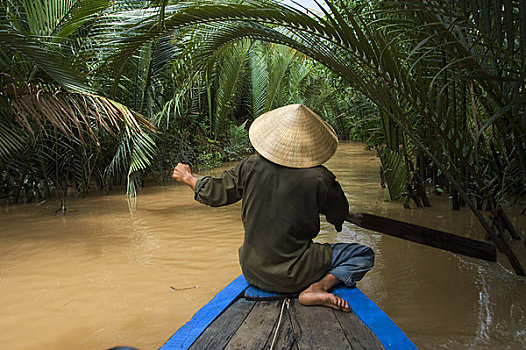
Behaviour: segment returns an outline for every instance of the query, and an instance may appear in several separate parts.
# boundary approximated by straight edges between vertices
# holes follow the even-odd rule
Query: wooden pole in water
[[[468,256],[490,261],[495,262],[497,257],[496,247],[492,244],[459,236],[433,229],[392,219],[387,218],[371,214],[361,213],[354,213],[350,212],[346,220],[361,227],[418,243],[437,248]]]

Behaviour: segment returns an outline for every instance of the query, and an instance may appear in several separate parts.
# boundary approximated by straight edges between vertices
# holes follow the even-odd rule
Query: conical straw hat
[[[260,155],[273,162],[284,166],[296,168],[306,168],[316,166],[325,162],[335,153],[338,142],[337,135],[331,126],[310,109],[300,104],[292,104],[269,111],[256,118],[249,129],[249,137],[253,146]]]

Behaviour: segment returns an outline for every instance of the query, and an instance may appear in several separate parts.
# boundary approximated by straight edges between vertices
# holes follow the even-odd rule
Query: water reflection
[[[194,202],[192,193],[186,186],[174,185],[164,187],[149,187],[143,190],[131,211],[124,195],[94,196],[69,201],[69,214],[63,218],[55,216],[56,204],[26,205],[2,208],[0,214],[0,288],[2,299],[0,349],[71,349],[102,349],[121,344],[129,344],[141,349],[157,348],[202,305],[240,273],[237,252],[243,236],[239,204],[222,208],[209,208]],[[361,289],[384,309],[421,349],[526,349],[525,310],[526,282],[497,264],[483,262],[368,231],[347,223],[339,234],[323,222],[319,241],[332,242],[364,242],[376,251],[376,265],[360,284]],[[372,213],[421,224],[457,234],[483,239],[483,230],[468,211],[452,212],[447,198],[431,198],[433,208],[406,210],[399,204],[388,202],[388,191],[379,186],[378,160],[360,144],[343,144],[327,166],[335,172],[347,195],[352,211]],[[524,231],[524,219],[517,215],[511,218]]]

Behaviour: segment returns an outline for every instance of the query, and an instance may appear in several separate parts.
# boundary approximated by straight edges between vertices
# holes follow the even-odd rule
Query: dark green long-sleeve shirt
[[[244,159],[234,168],[225,172],[219,177],[204,176],[198,180],[195,187],[195,200],[211,206],[222,206],[242,200],[242,218],[245,230],[244,242],[239,251],[240,264],[245,278],[252,284],[264,289],[279,292],[296,292],[305,288],[325,275],[331,263],[332,251],[330,245],[311,242],[320,230],[320,213],[325,214],[327,221],[331,223],[340,231],[344,220],[348,214],[348,203],[340,186],[331,172],[323,166],[301,169],[284,167],[271,162],[258,155]]]

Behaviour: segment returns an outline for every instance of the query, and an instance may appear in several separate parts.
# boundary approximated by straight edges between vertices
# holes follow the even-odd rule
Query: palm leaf
[[[388,188],[391,200],[396,200],[400,199],[402,194],[406,191],[406,186],[409,176],[401,154],[399,154],[387,148],[380,148],[378,152],[382,165]]]
[[[93,139],[97,138],[95,134],[96,126],[109,131],[120,131],[122,123],[125,127],[125,131],[129,134],[139,131],[143,128],[154,130],[153,126],[143,117],[116,101],[92,94],[60,91],[54,91],[51,87],[42,85],[26,83],[25,85],[20,84],[17,91],[8,96],[12,111],[19,123],[27,128],[31,133],[45,131],[42,126],[49,123],[68,136],[82,138],[82,132],[86,131]]]
[[[57,25],[53,30],[53,37],[52,41],[56,43],[69,37],[87,23],[92,21],[104,10],[108,9],[111,4],[111,0],[91,0],[87,1],[79,0],[71,1],[71,6],[58,6],[58,8],[64,11],[61,15],[61,19],[59,20]]]
[[[291,62],[293,58],[293,53],[289,48],[280,45],[273,51],[273,55],[271,57],[271,61],[269,67],[269,77],[267,97],[265,108],[267,110],[269,110],[280,105],[279,103],[275,103],[276,99],[279,101],[278,95],[279,89],[285,76]]]
[[[91,88],[87,86],[83,77],[75,70],[59,55],[52,51],[43,48],[40,43],[19,33],[13,32],[0,24],[0,43],[21,55],[33,64],[43,70],[52,80],[68,90],[80,92],[93,92]]]
[[[267,103],[268,93],[269,74],[268,69],[267,58],[265,54],[254,49],[254,46],[249,53],[249,60],[251,80],[252,106],[252,118],[256,118],[264,112],[266,111],[265,107]]]
[[[218,85],[217,90],[216,101],[217,111],[216,109],[217,127],[214,131],[216,138],[222,131],[223,133],[226,121],[233,110],[235,105],[234,103],[236,96],[239,79],[240,75],[244,72],[245,63],[250,45],[250,41],[242,41],[237,45],[233,46],[230,54],[222,56],[219,66]]]
[[[127,182],[127,194],[132,197],[137,195],[137,179],[134,174],[139,171],[144,170],[151,164],[151,160],[155,154],[155,143],[148,134],[141,132],[129,135],[125,135],[121,140],[118,148],[111,161],[104,171],[104,178],[110,178],[118,174],[126,174]]]
[[[8,122],[5,118],[0,118],[0,160],[5,160],[11,157],[16,152],[20,151],[23,147],[23,142],[22,138],[19,134],[19,129],[15,128],[13,124]]]

